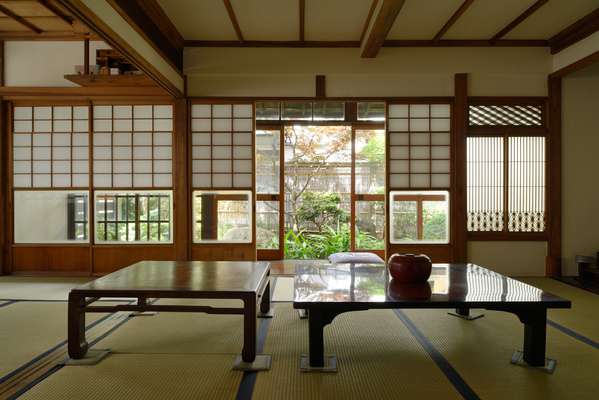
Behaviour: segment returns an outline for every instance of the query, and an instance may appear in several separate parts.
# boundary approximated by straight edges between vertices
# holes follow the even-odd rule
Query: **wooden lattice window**
[[[543,125],[543,106],[536,104],[513,105],[509,104],[495,105],[478,104],[469,106],[469,126],[514,126],[523,127],[521,126],[537,127]]]
[[[416,188],[420,189],[431,188],[450,188],[450,160],[450,133],[451,129],[450,104],[389,104],[388,109],[387,127],[389,142],[389,187],[393,189]]]
[[[114,187],[139,188],[172,187],[172,149],[173,109],[172,105],[98,105],[94,107],[93,140],[93,154],[94,188],[110,188]]]
[[[546,138],[541,136],[534,137],[520,136],[504,136],[502,137],[468,137],[467,143],[467,229],[472,232],[544,232],[546,228]]]
[[[18,188],[82,188],[88,186],[89,158],[88,145],[89,131],[88,114],[90,109],[86,106],[78,106],[63,105],[59,106],[15,106],[13,112],[12,136],[13,152],[13,187]]]

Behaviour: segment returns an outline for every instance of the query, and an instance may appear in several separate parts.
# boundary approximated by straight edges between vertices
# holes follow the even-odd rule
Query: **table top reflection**
[[[427,284],[400,284],[392,280],[385,265],[379,264],[314,264],[297,267],[296,272],[294,292],[294,302],[296,306],[320,304],[375,303],[421,304],[464,303],[473,305],[479,303],[483,304],[496,303],[506,304],[541,303],[549,308],[566,308],[570,306],[569,301],[535,287],[474,264],[433,264],[432,272]]]
[[[78,287],[72,290],[82,294],[93,294],[104,291],[115,292],[141,292],[148,291],[165,293],[182,292],[256,292],[263,284],[269,273],[269,262],[221,261],[217,262],[199,261],[142,261],[97,279],[84,285]]]

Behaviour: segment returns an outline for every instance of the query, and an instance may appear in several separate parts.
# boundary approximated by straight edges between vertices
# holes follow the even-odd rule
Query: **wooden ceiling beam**
[[[305,0],[299,0],[299,40],[303,42],[305,39]]]
[[[492,42],[496,41],[500,39],[515,28],[549,1],[550,0],[538,0],[508,24],[490,39]]]
[[[364,58],[372,58],[376,57],[395,21],[406,0],[380,0],[375,8],[368,28],[361,43],[361,56]]]
[[[237,37],[240,42],[244,42],[244,38],[237,19],[234,10],[230,1],[231,0],[223,0],[223,2],[227,11],[230,20],[232,24],[235,31]]]
[[[182,37],[168,18],[156,0],[108,0],[112,7],[141,35],[151,44],[154,49],[158,52],[175,68],[179,71],[182,71],[183,57],[183,49],[184,41]]]
[[[49,0],[38,0],[38,3],[51,12],[66,23],[72,26],[74,22],[74,18],[72,16],[68,15],[64,12],[52,2]]]
[[[0,12],[6,15],[14,20],[20,24],[26,27],[37,34],[42,34],[43,30],[23,17],[13,12],[13,11],[1,4],[0,5]]]
[[[252,47],[257,48],[261,47],[278,48],[360,48],[361,42],[357,41],[251,41],[216,41],[194,40],[185,40],[185,47]],[[382,47],[545,47],[549,46],[548,40],[499,40],[493,43],[488,40],[441,40],[437,41],[431,40],[384,40]]]
[[[474,0],[465,0],[449,19],[437,33],[433,38],[433,41],[439,41],[442,37],[455,23],[465,12],[470,6]]]
[[[360,37],[360,42],[362,42],[370,24],[371,19],[374,12],[377,6],[377,4],[379,0],[372,0],[371,6],[370,8],[363,27]]]
[[[599,29],[599,7],[593,11],[575,22],[550,38],[549,43],[551,47],[551,53],[555,54],[598,31]]]
[[[25,41],[79,41],[87,39],[94,40],[101,40],[98,35],[93,34],[73,32],[74,31],[45,31],[39,34],[29,31],[0,31],[0,40]]]

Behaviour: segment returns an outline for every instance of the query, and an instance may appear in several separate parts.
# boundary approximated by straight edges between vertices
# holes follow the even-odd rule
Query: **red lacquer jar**
[[[412,254],[399,254],[395,253],[389,258],[388,263],[389,272],[395,281],[401,283],[423,283],[427,281],[431,274],[432,268],[431,258],[423,254],[418,255]]]

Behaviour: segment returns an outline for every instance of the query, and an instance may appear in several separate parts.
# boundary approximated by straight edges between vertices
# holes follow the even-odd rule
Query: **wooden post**
[[[174,194],[174,238],[176,257],[177,261],[185,261],[190,259],[190,252],[189,245],[190,241],[189,232],[189,226],[191,217],[190,196],[189,189],[188,164],[189,160],[188,149],[189,132],[188,127],[188,104],[186,99],[176,99],[174,106],[174,149],[175,155],[173,164]]]
[[[548,206],[547,210],[549,234],[548,249],[548,256],[546,266],[546,276],[557,277],[561,276],[562,239],[561,234],[561,193],[562,189],[561,176],[561,140],[562,118],[562,77],[548,77],[548,92],[547,123],[549,131],[549,169],[547,186],[548,200]]]
[[[467,181],[466,166],[466,140],[468,125],[468,76],[464,73],[455,74],[454,82],[455,88],[452,115],[453,132],[452,137],[452,166],[453,170],[452,179],[452,193],[451,210],[452,220],[451,229],[453,249],[453,262],[467,262],[467,213],[466,209],[467,205],[466,188]]]
[[[325,98],[326,96],[326,79],[324,75],[316,75],[316,79],[315,84],[316,85],[315,94],[317,98]]]
[[[90,50],[89,45],[89,39],[85,39],[84,42],[84,75],[89,75],[90,73],[90,65],[89,54]]]
[[[9,240],[8,229],[9,220],[8,215],[9,210],[7,198],[10,193],[8,189],[8,161],[9,157],[7,124],[5,103],[0,96],[0,152],[2,156],[0,160],[0,211],[2,214],[2,221],[0,221],[0,275],[8,274],[10,271],[10,266],[11,262],[8,250],[10,246]]]

